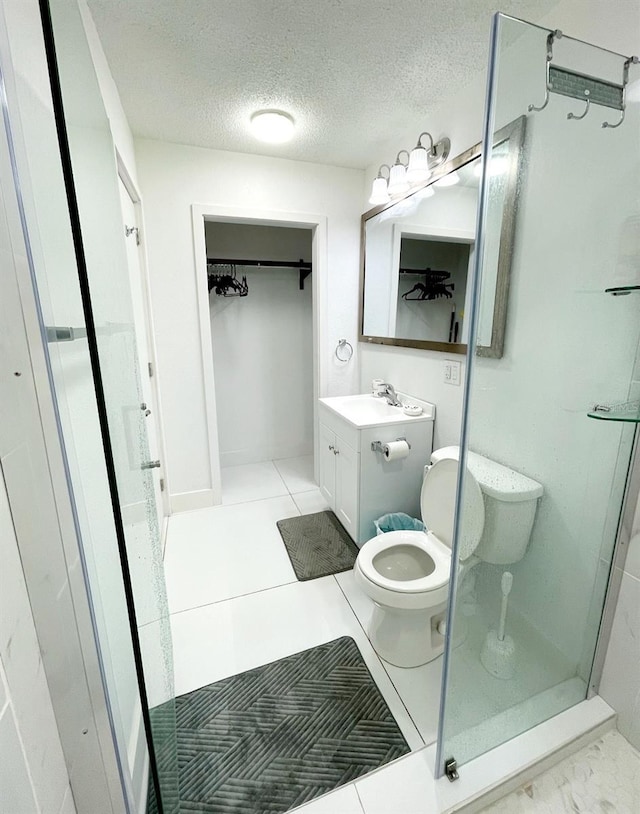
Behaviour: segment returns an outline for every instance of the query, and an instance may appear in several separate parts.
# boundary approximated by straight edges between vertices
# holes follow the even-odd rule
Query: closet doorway
[[[291,226],[206,220],[204,225],[207,266],[207,279],[218,449],[221,478],[221,502],[225,504],[270,498],[287,493],[294,495],[316,487],[314,460],[314,370],[313,229]]]

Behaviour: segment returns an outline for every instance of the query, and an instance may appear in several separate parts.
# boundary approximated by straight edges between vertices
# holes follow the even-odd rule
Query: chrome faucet
[[[383,397],[387,400],[388,404],[392,406],[401,407],[402,405],[401,401],[398,398],[395,390],[393,386],[389,383],[384,383],[381,387],[377,394],[381,398]]]

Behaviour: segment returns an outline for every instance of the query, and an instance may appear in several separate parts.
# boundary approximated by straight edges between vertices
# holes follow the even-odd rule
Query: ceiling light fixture
[[[269,143],[283,143],[288,141],[292,138],[295,128],[295,123],[293,117],[289,114],[283,111],[277,110],[263,110],[253,113],[250,120],[252,132],[257,139]]]
[[[382,164],[379,169],[377,177],[374,180],[369,203],[375,206],[385,204],[390,201],[390,197],[387,186],[387,182],[391,168],[386,164]],[[382,170],[386,168],[387,172],[387,178],[383,177]]]
[[[429,179],[432,169],[444,163],[449,156],[450,148],[450,140],[445,137],[435,144],[430,133],[424,131],[418,137],[416,146],[412,151],[402,150],[398,153],[394,165],[390,168],[385,164],[380,166],[377,177],[373,181],[372,191],[369,202],[374,205],[386,204],[390,201],[390,197],[402,194],[408,191],[412,185],[422,184]],[[426,148],[422,144],[423,137],[428,137],[430,147]],[[383,167],[389,171],[388,182],[382,174]],[[400,159],[403,154],[408,158],[405,162]],[[423,196],[428,197],[433,191]]]

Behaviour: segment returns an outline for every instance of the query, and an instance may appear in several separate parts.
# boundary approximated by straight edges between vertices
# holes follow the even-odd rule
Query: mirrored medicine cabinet
[[[374,208],[362,215],[360,313],[360,341],[454,353],[466,353],[469,325],[470,303],[481,166],[481,143],[476,145],[436,169],[428,181],[386,204]],[[525,120],[524,115],[497,132],[489,163],[488,226],[484,239],[483,285],[478,315],[479,320],[477,355],[498,358],[503,355],[508,299],[509,280],[515,230],[518,178],[521,170]]]

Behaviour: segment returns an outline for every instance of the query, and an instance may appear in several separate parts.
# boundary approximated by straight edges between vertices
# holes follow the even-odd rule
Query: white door
[[[359,454],[337,436],[336,441],[336,471],[335,494],[335,510],[339,519],[353,539],[357,541],[357,531],[359,492]]]
[[[318,458],[319,468],[319,484],[321,493],[331,508],[335,508],[336,464],[336,457],[335,453],[336,437],[334,433],[321,423],[319,426],[319,454]]]
[[[157,420],[158,404],[157,394],[152,382],[152,376],[155,372],[152,367],[152,356],[150,352],[150,338],[147,294],[142,272],[140,253],[140,233],[137,215],[137,208],[120,177],[119,188],[126,240],[126,245],[135,327],[137,350],[140,367],[140,378],[147,419],[147,429],[150,457],[150,462],[160,461],[160,466],[153,469],[153,478],[156,506],[158,510],[159,527],[162,528],[162,515],[169,515],[167,491],[164,487],[163,463],[161,459]]]

